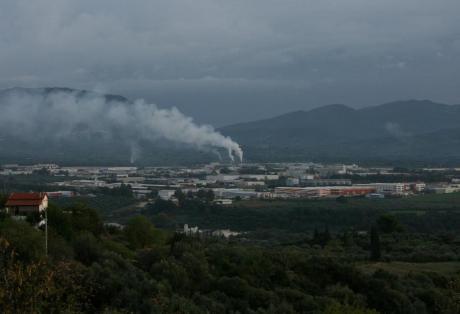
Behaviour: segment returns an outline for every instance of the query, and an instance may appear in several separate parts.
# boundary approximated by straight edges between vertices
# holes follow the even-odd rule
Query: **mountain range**
[[[444,164],[455,164],[460,162],[460,105],[447,105],[425,100],[406,100],[358,109],[339,104],[325,106],[308,111],[296,111],[269,119],[232,125],[217,129],[223,134],[231,137],[243,147],[246,161],[252,162],[308,161],[393,163]],[[99,132],[88,133],[88,126],[80,125],[67,137],[18,137],[16,132],[9,132],[9,128],[0,125],[0,163],[9,162],[52,162],[72,164],[124,164],[129,163],[132,147],[115,128],[109,131],[113,133],[108,138]],[[179,145],[163,140],[147,141],[139,140],[137,146],[143,149],[137,161],[140,164],[183,164],[216,160],[216,155],[209,151],[197,151],[185,145]],[[5,105],[13,95],[22,97],[37,96],[40,102],[52,93],[72,93],[78,99],[102,98],[108,106],[116,102],[130,107],[134,104],[124,97],[116,95],[103,95],[93,92],[62,88],[45,88],[37,89],[16,88],[0,91],[0,109],[6,117],[11,108]],[[33,110],[23,112],[24,120],[22,125],[16,127],[27,129],[28,123],[37,123]],[[51,108],[44,100],[38,109],[45,111]],[[5,124],[8,119],[0,119]],[[73,106],[79,106],[78,100]]]
[[[410,100],[393,102],[361,109],[354,109],[344,105],[330,105],[307,111],[297,111],[269,119],[233,125],[219,129],[223,133],[230,136],[242,145],[247,155],[256,160],[269,160],[273,161],[286,160],[329,160],[370,161],[393,162],[402,161],[426,163],[455,163],[460,161],[460,105],[449,105],[437,103],[427,100]]]

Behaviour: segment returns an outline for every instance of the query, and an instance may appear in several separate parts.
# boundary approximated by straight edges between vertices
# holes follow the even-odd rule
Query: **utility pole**
[[[45,255],[48,256],[48,222],[47,211],[47,207],[45,210]]]

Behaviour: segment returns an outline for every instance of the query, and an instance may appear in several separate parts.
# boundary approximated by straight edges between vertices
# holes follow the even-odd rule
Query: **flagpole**
[[[47,257],[48,254],[48,224],[47,211],[47,207],[45,210],[45,253]]]

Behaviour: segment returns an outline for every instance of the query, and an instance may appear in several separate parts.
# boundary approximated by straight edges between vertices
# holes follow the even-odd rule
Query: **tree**
[[[317,228],[315,227],[313,235],[313,241],[316,243],[319,239],[319,233]]]
[[[59,235],[50,228],[48,238],[48,256],[54,260],[70,260],[74,257],[74,253],[73,248],[69,242],[66,239]]]
[[[380,216],[377,220],[377,224],[380,231],[384,233],[388,233],[399,232],[403,231],[403,228],[401,224],[398,219],[394,216],[389,214],[385,214]]]
[[[201,189],[199,191],[198,189],[197,196],[198,198],[207,202],[211,202],[213,201],[215,197],[214,193],[211,189],[207,190]]]
[[[46,265],[41,261],[34,261],[24,265],[16,261],[14,248],[10,248],[10,243],[5,239],[0,237],[0,260],[1,264],[0,271],[0,311],[3,313],[30,313],[37,312],[39,301],[44,298],[51,282],[44,269]]]
[[[98,190],[101,194],[108,195],[124,197],[132,198],[134,195],[132,190],[131,185],[122,184],[118,187],[112,188],[103,187],[98,189]]]
[[[315,244],[319,245],[324,248],[324,246],[326,246],[328,242],[330,242],[332,238],[331,234],[330,234],[328,226],[326,226],[324,232],[318,232],[317,228],[314,229],[314,231],[312,243]]]
[[[215,197],[215,195],[213,191],[214,190],[209,189],[207,192],[206,197],[207,201],[210,202],[214,201]]]
[[[336,198],[336,201],[339,203],[343,204],[347,204],[348,202],[348,201],[347,197],[343,196],[338,196],[340,197]]]
[[[186,196],[181,189],[177,189],[179,190],[176,190],[174,195],[177,199],[180,205],[181,205],[185,202]]]
[[[355,306],[346,304],[344,305],[334,301],[329,304],[328,304],[323,313],[328,314],[375,314],[379,313],[375,310],[371,309],[367,309],[364,307]]]
[[[50,205],[47,210],[48,220],[48,226],[52,229],[58,234],[68,240],[72,238],[73,234],[71,217],[70,213],[66,213],[62,210],[56,206]]]
[[[88,207],[84,204],[79,204],[71,209],[72,215],[71,219],[74,232],[85,231],[85,230],[90,232],[97,236],[101,234],[103,230],[103,226],[102,221],[99,215],[96,210]]]
[[[354,240],[353,233],[349,231],[345,231],[342,238],[343,242],[343,246],[346,247],[352,247],[354,243]]]
[[[152,308],[152,298],[155,294],[155,282],[151,280],[147,274],[136,267],[127,259],[123,258],[117,254],[106,253],[103,259],[98,262],[90,265],[87,278],[91,284],[91,291],[90,302],[93,307],[84,313],[157,313]]]
[[[138,216],[131,219],[128,223],[124,231],[127,240],[132,248],[137,249],[146,248],[152,245],[158,237],[158,233],[151,222],[144,216]]]
[[[19,260],[29,262],[36,260],[45,255],[45,237],[43,232],[34,228],[26,222],[22,221],[16,221],[9,219],[7,219],[0,223],[0,236],[7,240],[16,253]]]
[[[380,238],[377,226],[372,226],[371,231],[370,237],[370,241],[371,257],[370,255],[371,260],[376,261],[380,260],[381,256],[380,239]]]
[[[324,236],[324,245],[326,245],[332,238],[331,233],[330,235],[329,227],[327,226],[325,227]]]
[[[199,189],[196,194],[197,198],[201,199],[205,199],[207,195],[206,191],[203,189]]]
[[[6,196],[8,195],[0,194],[0,209],[2,209],[5,205],[8,197]]]
[[[16,259],[15,249],[11,247],[9,242],[0,237],[0,313],[79,313],[86,312],[87,301],[89,298],[90,289],[84,286],[85,282],[83,272],[83,266],[75,262],[60,262],[52,265],[45,260],[34,261],[26,263],[22,263]]]
[[[172,201],[168,200],[164,200],[160,198],[159,198],[157,199],[156,199],[154,204],[153,205],[153,211],[157,213],[165,211],[171,211],[175,209],[176,209],[177,206]]]
[[[78,235],[74,241],[73,247],[75,252],[75,256],[77,260],[87,265],[89,265],[98,260],[101,251],[101,247],[97,240],[93,234],[87,231],[84,231]]]

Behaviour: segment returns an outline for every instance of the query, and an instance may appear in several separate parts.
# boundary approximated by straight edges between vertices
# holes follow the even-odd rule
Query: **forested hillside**
[[[221,129],[223,133],[230,136],[242,144],[249,159],[260,161],[287,161],[326,160],[335,161],[344,160],[355,161],[408,162],[443,163],[452,163],[460,161],[460,106],[452,106],[426,101],[411,100],[395,102],[357,110],[343,105],[331,105],[307,111],[298,111],[270,119],[228,126]]]
[[[427,164],[454,164],[460,162],[460,105],[448,105],[427,101],[408,100],[395,102],[356,110],[344,105],[330,105],[307,111],[297,111],[269,119],[233,125],[218,130],[242,145],[246,161],[281,162],[291,161],[350,162],[410,163]],[[64,88],[43,88],[37,89],[15,88],[0,91],[0,108],[16,118],[4,120],[0,127],[0,163],[22,163],[53,162],[63,164],[106,165],[125,165],[134,162],[139,165],[180,165],[216,161],[227,156],[211,147],[185,142],[176,142],[158,135],[145,136],[144,131],[135,133],[131,130],[142,122],[127,123],[132,114],[104,118],[116,123],[104,126],[102,122],[88,119],[96,102],[106,110],[113,108],[133,108],[133,102],[121,96],[99,94],[94,92]],[[40,112],[50,112],[42,122],[26,123]],[[72,102],[61,108],[61,97],[71,95]],[[64,117],[51,119],[53,111],[59,111]],[[60,122],[61,119],[72,122],[71,127]],[[160,120],[154,122],[149,120],[143,124],[161,124]],[[178,127],[182,122],[173,121]]]
[[[64,210],[55,206],[49,207],[49,255],[45,254],[44,231],[33,228],[29,222],[18,222],[2,216],[0,223],[0,312],[5,313],[289,313],[456,313],[460,310],[460,284],[458,240],[454,234],[425,234],[411,232],[393,216],[384,215],[373,221],[370,233],[334,232],[320,228],[296,243],[265,246],[240,238],[229,240],[215,238],[187,237],[167,229],[158,229],[144,216],[130,218],[123,230],[104,226],[96,211],[82,205],[73,205]],[[426,254],[423,261],[417,259],[415,254],[421,244],[434,255]],[[441,246],[444,251],[450,250],[450,255],[438,255]]]

